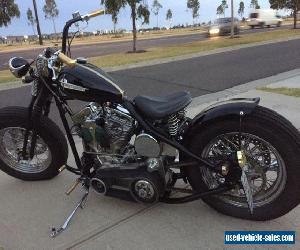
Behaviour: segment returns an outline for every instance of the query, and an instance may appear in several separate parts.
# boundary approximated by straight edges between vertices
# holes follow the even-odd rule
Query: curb
[[[289,71],[272,76],[266,78],[260,79],[230,88],[222,91],[193,98],[193,101],[189,108],[190,109],[196,108],[198,106],[207,103],[212,102],[216,102],[230,97],[241,93],[244,93],[251,90],[255,89],[259,87],[263,87],[280,81],[295,77],[300,75],[300,68],[293,70]]]

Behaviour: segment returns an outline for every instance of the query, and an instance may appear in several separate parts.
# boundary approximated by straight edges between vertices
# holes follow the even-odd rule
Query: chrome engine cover
[[[120,151],[121,149],[127,145],[130,140],[132,136],[132,131],[134,123],[134,119],[127,112],[126,114],[127,110],[123,109],[123,108],[119,106],[115,109],[110,108],[106,110],[106,116],[105,129],[108,134],[110,138],[111,144],[110,149],[112,153],[116,153]]]

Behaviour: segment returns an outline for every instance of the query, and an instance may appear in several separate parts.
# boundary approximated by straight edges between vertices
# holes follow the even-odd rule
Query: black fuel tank
[[[64,93],[70,98],[85,101],[102,103],[105,102],[116,102],[121,103],[123,99],[123,92],[115,82],[109,75],[99,68],[91,64],[85,63],[87,64],[78,64],[72,68],[68,67],[64,67],[61,72],[59,76],[59,80]]]

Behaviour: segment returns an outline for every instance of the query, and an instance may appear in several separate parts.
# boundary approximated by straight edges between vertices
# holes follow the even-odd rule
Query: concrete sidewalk
[[[149,207],[130,202],[107,197],[98,196],[93,193],[89,196],[87,207],[76,215],[67,231],[55,239],[49,237],[51,227],[60,225],[73,208],[80,197],[81,193],[79,188],[69,197],[64,196],[64,192],[70,185],[75,178],[72,174],[64,172],[52,181],[27,183],[12,178],[0,172],[0,248],[9,249],[147,249],[225,249],[224,240],[224,231],[229,230],[290,230],[300,234],[300,207],[295,209],[287,215],[279,219],[267,222],[252,222],[228,217],[218,213],[200,201],[190,203],[182,205],[173,205],[159,204]],[[286,86],[292,82],[300,84],[300,69],[291,72],[254,82],[215,94],[196,98],[189,111],[190,116],[197,114],[200,110],[225,96],[229,98],[236,97],[262,97],[262,105],[272,108],[291,120],[296,127],[300,129],[300,98],[291,97],[258,91],[252,89],[258,86],[268,85],[273,86]],[[270,246],[248,246],[249,249],[282,249],[282,247]],[[296,245],[288,248],[299,249],[299,238],[296,236]],[[248,247],[236,246],[229,249],[243,249]],[[73,159],[70,155],[69,163],[73,164]]]

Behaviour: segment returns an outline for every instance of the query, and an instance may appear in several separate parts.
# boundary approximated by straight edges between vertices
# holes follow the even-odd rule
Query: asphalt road
[[[294,40],[290,41],[248,48],[180,61],[134,69],[118,71],[111,74],[116,81],[126,92],[129,97],[133,97],[140,94],[147,95],[162,95],[182,90],[189,90],[194,97],[223,90],[235,86],[255,80],[267,77],[294,69],[300,68],[300,40]],[[27,106],[30,100],[30,87],[21,88],[2,91],[0,93],[0,107],[15,105]],[[50,117],[55,121],[60,121],[55,107],[54,106]],[[82,105],[82,102],[74,101],[71,106],[78,111]]]
[[[102,43],[98,44],[82,45],[74,45],[72,48],[72,57],[86,57],[86,58],[104,55],[121,52],[131,51],[132,47],[132,41],[124,41],[122,42]],[[146,49],[151,47],[160,46],[160,47],[165,46],[187,43],[195,41],[199,41],[203,40],[208,39],[206,34],[201,33],[198,34],[164,37],[152,39],[140,40],[138,42],[138,49]],[[6,69],[10,58],[15,56],[19,56],[28,59],[33,59],[43,50],[38,48],[36,49],[26,50],[22,50],[15,52],[0,52],[0,70]],[[241,33],[245,33],[264,32],[269,29],[259,29],[247,30],[241,30]],[[286,29],[292,27],[288,25],[277,28],[270,28],[273,29]]]

